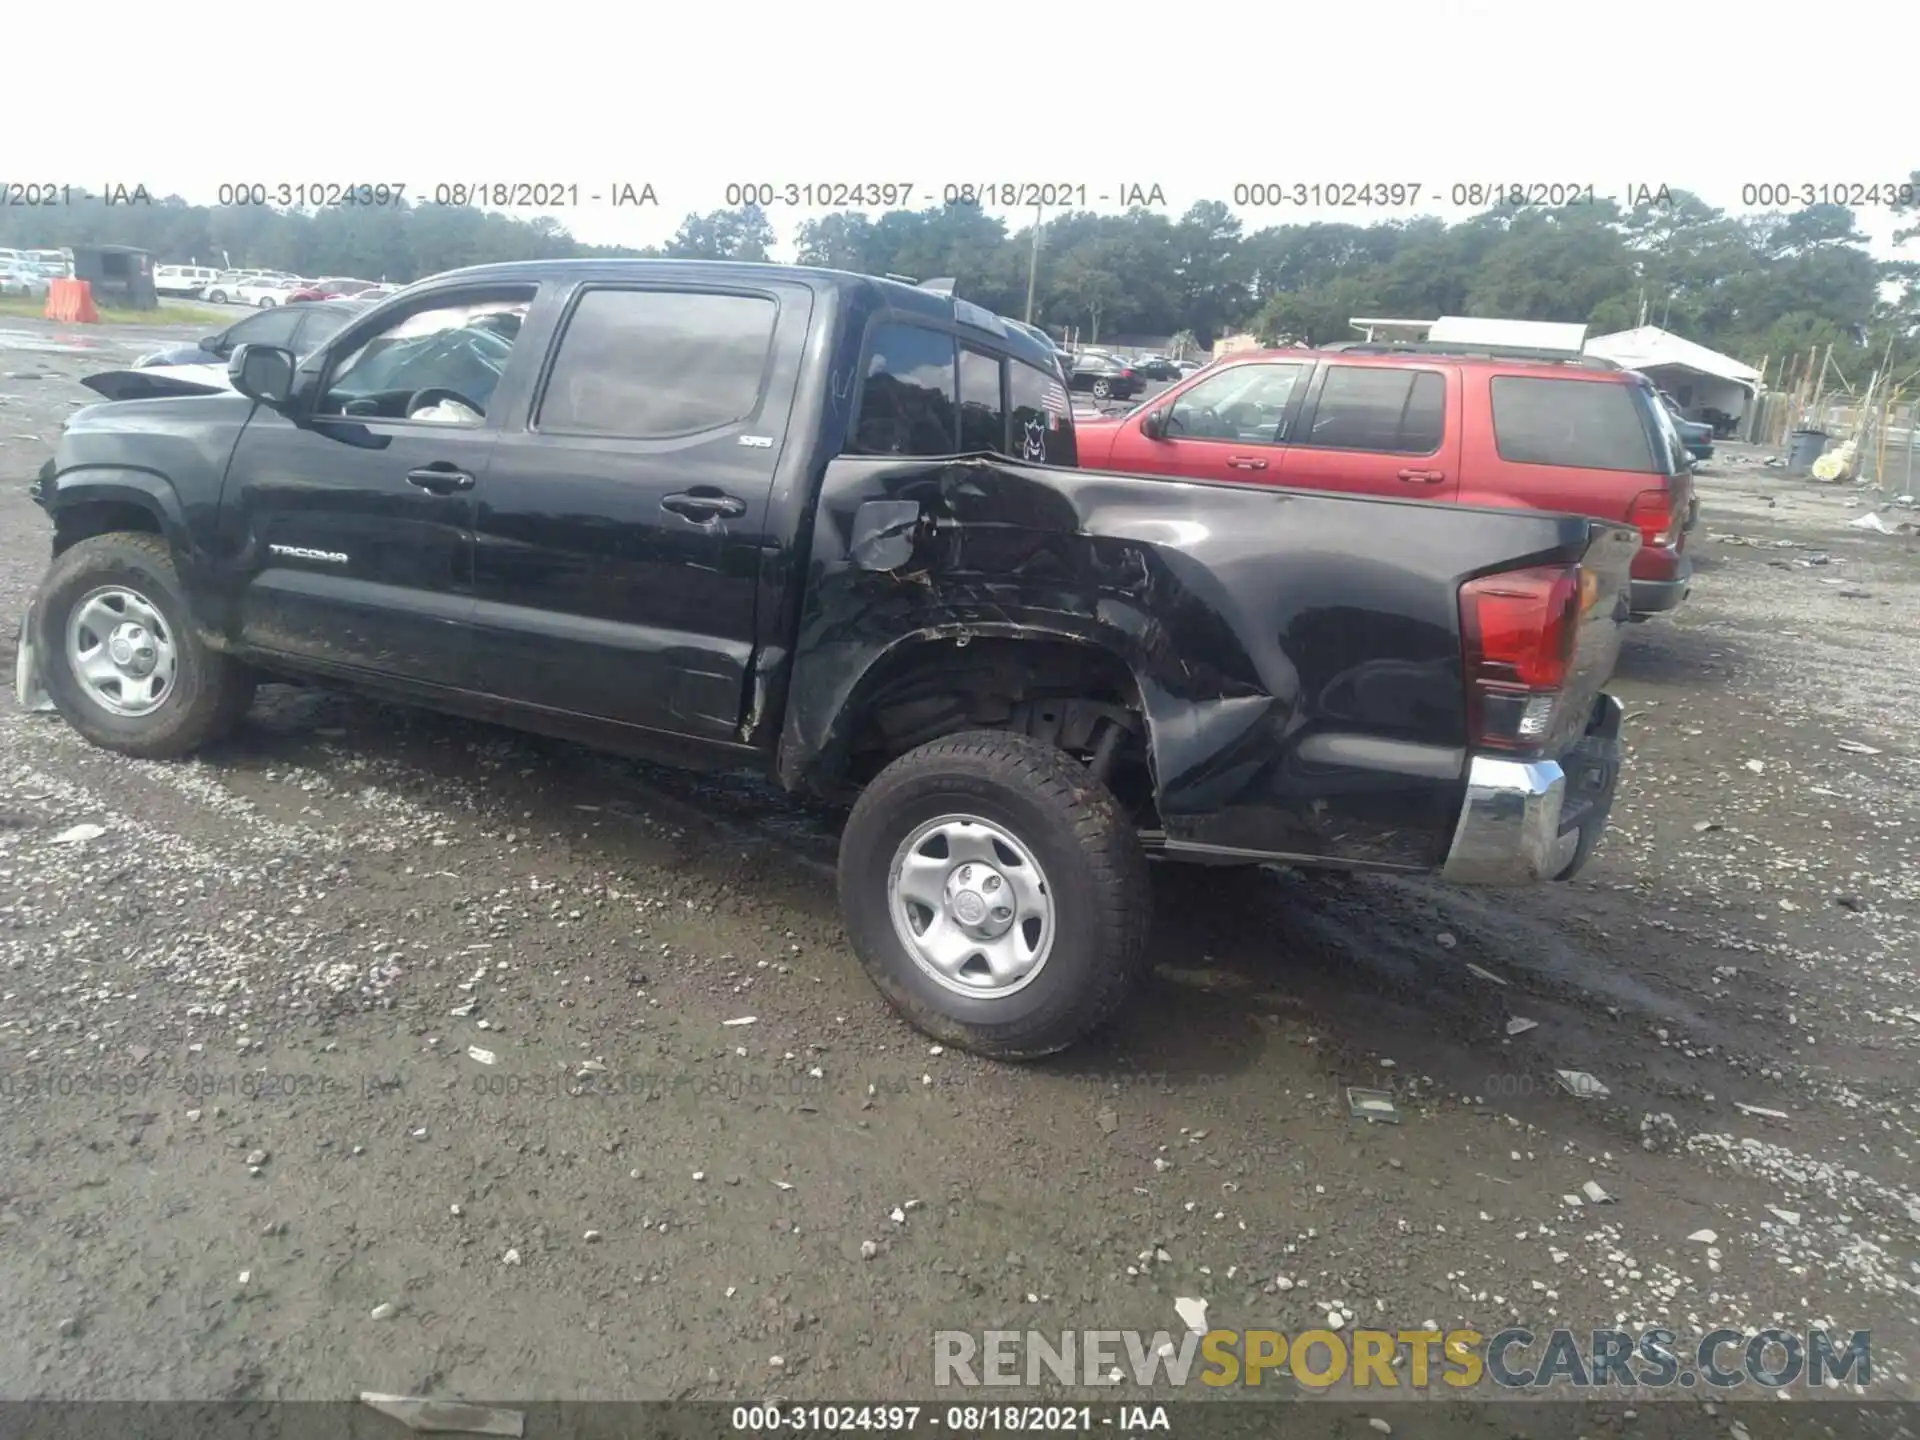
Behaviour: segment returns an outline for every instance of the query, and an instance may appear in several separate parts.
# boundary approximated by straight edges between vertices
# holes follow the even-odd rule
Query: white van
[[[191,265],[161,265],[154,268],[154,289],[160,294],[176,296],[195,296],[215,281],[219,273],[215,268]]]

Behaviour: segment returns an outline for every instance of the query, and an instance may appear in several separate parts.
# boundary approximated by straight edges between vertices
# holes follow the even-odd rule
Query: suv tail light
[[[1561,693],[1571,672],[1581,618],[1594,599],[1598,581],[1579,565],[1531,568],[1481,577],[1461,586],[1460,606],[1469,707],[1470,741],[1477,746],[1499,750],[1524,750],[1539,744],[1549,733]]]
[[[1635,496],[1629,507],[1627,521],[1639,528],[1644,545],[1651,549],[1673,545],[1678,532],[1676,496],[1671,490],[1662,488],[1643,491]]]

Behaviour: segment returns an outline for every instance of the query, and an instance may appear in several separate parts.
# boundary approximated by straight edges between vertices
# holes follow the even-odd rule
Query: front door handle
[[[431,465],[409,471],[407,477],[408,483],[436,494],[449,494],[470,489],[475,485],[474,476],[449,466]]]
[[[1423,484],[1435,484],[1444,482],[1446,477],[1442,471],[1410,468],[1398,471],[1397,478],[1403,482]]]
[[[746,514],[747,504],[740,499],[711,487],[701,486],[687,492],[680,492],[668,495],[661,502],[662,508],[699,522],[704,522],[717,518],[737,518]]]
[[[1228,459],[1226,463],[1231,468],[1253,471],[1263,470],[1268,467],[1268,461],[1263,458],[1240,456],[1235,456]]]

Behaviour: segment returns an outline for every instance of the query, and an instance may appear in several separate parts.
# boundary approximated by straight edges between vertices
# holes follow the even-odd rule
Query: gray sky
[[[436,186],[492,182],[577,186],[581,203],[545,210],[583,240],[644,245],[665,239],[688,213],[723,206],[728,183],[913,185],[912,207],[938,203],[947,184],[1045,183],[1087,192],[1087,208],[1117,208],[1122,185],[1160,185],[1172,215],[1199,199],[1233,200],[1235,185],[1396,184],[1421,187],[1410,207],[1236,206],[1246,226],[1472,212],[1452,203],[1454,185],[1557,184],[1624,199],[1630,186],[1687,188],[1730,210],[1769,209],[1755,185],[1851,187],[1904,180],[1920,160],[1920,133],[1896,83],[1848,85],[1840,119],[1828,118],[1828,68],[1802,62],[1824,36],[1871,74],[1890,50],[1910,50],[1920,26],[1910,7],[1830,0],[1788,30],[1770,10],[1704,1],[1658,13],[1531,3],[1385,0],[1302,11],[1244,0],[1116,13],[977,0],[960,9],[892,6],[854,24],[812,5],[722,12],[681,5],[650,12],[565,0],[462,19],[444,9],[344,0],[295,25],[214,0],[189,25],[128,28],[128,43],[90,47],[83,80],[47,63],[9,67],[0,113],[12,141],[4,179],[134,185],[215,204],[221,184],[405,183],[410,198],[432,200]],[[621,184],[653,186],[660,206],[633,210],[589,201]],[[777,203],[769,209],[784,244],[815,210]],[[1884,255],[1896,220],[1868,204],[1859,219]],[[208,113],[172,122],[173,98],[207,94]],[[310,49],[339,64],[280,64]],[[1032,210],[1000,211],[1018,226]]]

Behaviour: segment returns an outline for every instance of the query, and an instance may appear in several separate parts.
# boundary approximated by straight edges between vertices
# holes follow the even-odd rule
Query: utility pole
[[[1043,207],[1037,204],[1033,232],[1024,320],[1026,324],[1032,325],[1035,303],[1038,259],[1040,251]]]

